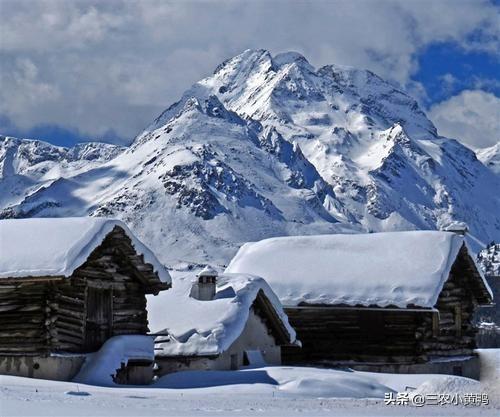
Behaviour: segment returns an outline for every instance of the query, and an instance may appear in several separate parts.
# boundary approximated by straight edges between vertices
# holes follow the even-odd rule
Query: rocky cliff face
[[[483,271],[484,275],[494,277],[500,277],[500,243],[491,242],[488,246],[479,252],[477,256],[477,262]]]

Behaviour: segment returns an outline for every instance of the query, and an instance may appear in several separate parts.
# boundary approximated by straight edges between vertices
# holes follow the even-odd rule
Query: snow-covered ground
[[[236,371],[212,371],[184,372],[168,375],[149,387],[100,387],[74,383],[49,381],[7,376],[0,376],[0,415],[5,416],[185,416],[247,416],[251,415],[272,416],[322,416],[337,415],[360,416],[396,416],[400,415],[437,416],[465,416],[473,414],[477,416],[498,416],[500,408],[500,350],[480,350],[482,363],[486,368],[483,372],[484,379],[481,383],[465,378],[443,375],[408,375],[382,374],[311,368],[285,367],[269,367]],[[389,393],[406,392],[423,394],[457,394],[461,396],[477,393],[488,393],[489,405],[428,405],[421,407],[406,405],[385,405],[384,394]]]

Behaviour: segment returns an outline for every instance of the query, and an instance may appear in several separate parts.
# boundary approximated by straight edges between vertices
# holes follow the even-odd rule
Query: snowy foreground
[[[162,377],[155,385],[147,387],[100,387],[73,383],[49,381],[7,376],[0,376],[0,416],[163,416],[247,416],[251,415],[274,416],[322,416],[337,415],[360,416],[389,416],[408,415],[443,416],[456,415],[497,416],[500,409],[500,350],[481,350],[481,359],[486,369],[482,383],[465,378],[443,375],[397,375],[295,367],[270,367],[237,371],[183,372]],[[489,405],[427,405],[420,407],[409,405],[385,404],[384,396],[391,393],[395,397],[406,390],[410,396],[434,394],[457,395],[462,398],[475,394],[488,393]]]

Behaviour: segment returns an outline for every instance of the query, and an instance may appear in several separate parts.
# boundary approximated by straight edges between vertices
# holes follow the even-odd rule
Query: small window
[[[368,341],[373,343],[377,343],[385,341],[385,314],[383,311],[371,310],[360,310],[358,314],[359,325],[363,338]]]
[[[238,355],[236,354],[231,354],[230,357],[230,369],[233,370],[237,370],[238,368]]]

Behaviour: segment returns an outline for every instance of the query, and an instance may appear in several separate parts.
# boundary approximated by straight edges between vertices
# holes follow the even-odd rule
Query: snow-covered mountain
[[[491,242],[488,246],[479,252],[477,256],[477,262],[486,276],[500,276],[500,243]]]
[[[478,158],[483,164],[491,169],[495,173],[500,175],[500,140],[498,143],[490,147],[480,149],[476,150],[476,154]]]
[[[59,178],[73,176],[82,171],[86,171],[114,158],[126,148],[120,146],[97,142],[82,143],[70,148],[55,146],[45,142],[37,140],[19,139],[0,135],[0,208],[18,204],[28,195],[36,191],[41,187],[46,187]]]
[[[137,231],[154,248],[163,261],[170,263],[185,259],[200,262],[209,260],[221,263],[227,260],[245,240],[256,240],[271,235],[314,233],[326,233],[345,229],[339,222],[349,218],[349,214],[337,200],[333,191],[296,147],[277,135],[267,134],[259,123],[245,121],[227,109],[212,95],[206,99],[192,97],[185,102],[168,122],[138,139],[127,149],[111,160],[71,175],[62,175],[48,184],[44,184],[31,192],[19,203],[6,208],[1,213],[2,217],[91,215],[119,217]]]
[[[295,53],[281,54],[274,58],[266,51],[247,51],[220,66],[213,75],[197,84],[193,90],[204,88],[217,93],[224,104],[233,111],[259,121],[268,129],[273,128],[289,141],[298,143],[303,153],[327,182],[333,186],[337,196],[365,228],[373,230],[440,227],[454,219],[460,219],[468,223],[472,233],[483,238],[498,234],[500,226],[499,180],[489,173],[471,151],[455,141],[438,136],[434,126],[421,110],[415,100],[371,72],[330,65],[316,70],[300,55]]]
[[[166,110],[125,150],[105,148],[95,152],[100,156],[90,163],[84,157],[72,159],[48,150],[40,153],[54,155],[47,171],[58,175],[32,174],[30,170],[39,171],[37,158],[20,158],[25,165],[18,163],[17,150],[3,157],[1,217],[92,215],[114,216],[125,220],[169,265],[178,261],[226,263],[242,242],[278,235],[324,233],[342,230],[369,230],[435,229],[457,220],[466,222],[477,243],[500,239],[500,179],[477,159],[474,153],[454,140],[441,137],[414,99],[369,71],[331,65],[316,70],[300,54],[288,53],[273,57],[265,50],[249,50],[221,64],[212,75],[193,85],[180,99]],[[27,172],[30,183],[14,188],[10,184],[24,181]]]

